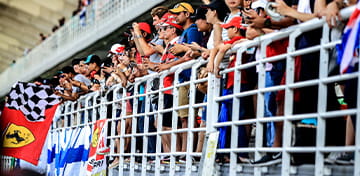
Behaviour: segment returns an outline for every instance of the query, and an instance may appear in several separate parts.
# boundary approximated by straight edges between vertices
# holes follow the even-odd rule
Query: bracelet
[[[133,37],[138,38],[142,38],[142,35],[136,35]]]
[[[129,69],[125,68],[120,70],[121,72],[125,72]]]

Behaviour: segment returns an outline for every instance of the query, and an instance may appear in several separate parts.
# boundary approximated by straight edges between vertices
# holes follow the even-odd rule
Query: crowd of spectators
[[[266,9],[267,0],[215,0],[196,9],[190,4],[185,2],[178,3],[173,7],[158,6],[152,9],[151,14],[153,21],[152,26],[145,22],[133,22],[129,28],[131,35],[128,40],[113,44],[108,53],[107,57],[103,59],[93,54],[83,58],[74,59],[71,66],[67,66],[60,70],[52,80],[38,81],[39,84],[51,84],[55,87],[56,94],[62,97],[64,101],[75,101],[83,94],[108,88],[115,84],[119,84],[127,89],[128,96],[134,94],[133,83],[137,77],[163,71],[182,63],[201,57],[209,62],[198,71],[198,78],[205,78],[210,73],[221,79],[221,96],[234,93],[234,72],[219,74],[221,69],[235,67],[236,53],[226,57],[227,51],[237,44],[314,18],[325,16],[330,27],[339,27],[332,19],[338,18],[339,9],[357,2],[351,1],[347,5],[341,0],[311,0],[307,1],[287,0],[276,0],[273,8],[282,17],[278,20],[271,19]],[[295,57],[295,82],[310,80],[319,77],[319,51],[304,55]],[[294,90],[294,114],[311,113],[317,112],[318,86],[309,86]],[[264,92],[264,117],[280,116],[284,115],[284,91]],[[279,61],[266,63],[265,87],[270,87],[285,84],[286,70],[286,61]],[[263,145],[269,147],[282,147],[283,122],[269,122],[264,127],[265,134]],[[164,112],[162,124],[157,123],[156,116],[149,116],[149,124],[144,124],[144,117],[138,118],[137,126],[140,133],[144,132],[144,125],[148,126],[149,132],[154,132],[161,126],[163,131],[173,129],[172,112]],[[241,92],[252,90],[256,89],[258,81],[258,68],[241,69]],[[258,165],[274,164],[281,161],[281,153],[267,153],[259,160],[251,161],[248,153],[239,153],[237,162]],[[246,119],[255,118],[256,104],[253,96],[240,97],[239,119]],[[320,44],[321,32],[317,30],[302,34],[296,42],[296,50]],[[151,97],[150,111],[157,110],[161,103],[163,109],[171,108],[173,104],[173,90],[165,90],[164,95],[164,100],[160,103],[157,96]],[[266,57],[274,56],[285,53],[289,42],[287,38],[272,43],[266,47]],[[248,147],[252,125],[240,125],[238,131],[238,147]],[[230,121],[232,117],[232,100],[222,101],[219,116],[219,121]],[[119,109],[117,116],[131,115],[135,110],[139,113],[145,112],[145,99],[138,98],[138,110],[132,109],[133,102],[129,100],[125,113]],[[326,131],[329,137],[326,141],[326,145],[343,145],[345,133]],[[241,63],[248,63],[262,58],[259,46],[243,54]],[[340,108],[335,91],[330,85],[328,89],[328,110],[335,110]],[[188,128],[189,122],[189,109],[180,109],[178,113],[178,128]],[[207,96],[207,83],[197,83],[196,102],[206,102]],[[180,86],[179,89],[178,106],[189,104],[189,86]],[[177,139],[176,152],[186,152],[188,137],[186,131],[178,135]],[[171,146],[171,134],[162,134],[162,149],[164,153],[170,152]],[[345,101],[349,100],[349,107],[355,107],[351,97],[355,97],[356,91],[347,90],[346,83],[342,83],[345,96]],[[196,152],[201,152],[204,139],[203,131],[196,134],[198,140],[194,142]],[[190,81],[191,70],[183,70],[179,76],[179,83]],[[148,143],[148,153],[155,153],[156,136],[149,136]],[[228,148],[231,140],[227,135],[219,138],[219,148]],[[336,158],[334,162],[340,161],[344,163],[353,161],[353,155],[347,153]],[[173,85],[175,75],[171,74],[164,77],[163,84],[165,88]],[[206,120],[206,108],[201,108],[202,113],[194,112],[201,115],[201,121],[194,126],[204,127]],[[344,119],[327,120],[328,127],[341,124],[345,124]],[[126,118],[125,133],[131,133],[132,118]],[[299,122],[303,124],[316,127],[316,119],[307,119]],[[225,154],[217,156],[217,162],[229,162],[229,156]],[[150,86],[154,90],[158,89],[157,83],[153,80],[153,85],[142,84],[139,90],[143,92],[146,86]],[[125,152],[129,152],[130,137],[125,142]],[[116,157],[109,167],[115,167],[120,161]],[[179,162],[186,161],[182,155],[175,159]],[[118,153],[120,149],[120,142],[117,138],[116,145]],[[170,158],[165,156],[162,160],[165,164]],[[348,117],[347,121],[354,122],[355,118]],[[120,133],[120,123],[117,123],[117,132]],[[347,145],[351,145],[351,141],[347,141]],[[230,127],[224,130],[229,131]]]
[[[72,17],[73,17],[79,14],[80,21],[81,19],[82,21],[85,17],[86,11],[86,7],[91,4],[93,0],[79,0],[77,8],[72,12]],[[58,21],[58,25],[54,25],[51,30],[52,34],[53,34],[54,33],[59,29],[65,24],[66,19],[65,17],[61,17]],[[49,34],[39,33],[40,41],[41,42],[47,39],[51,34]]]

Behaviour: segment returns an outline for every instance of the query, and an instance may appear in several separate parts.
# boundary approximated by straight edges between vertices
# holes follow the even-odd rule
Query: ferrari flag
[[[48,132],[53,116],[60,101],[59,97],[55,95],[50,87],[43,85],[39,86],[32,83],[17,82],[12,88],[6,99],[6,104],[1,116],[0,130],[2,134],[1,142],[2,144],[1,149],[2,155],[10,156],[24,160],[36,165],[38,164],[38,160]]]

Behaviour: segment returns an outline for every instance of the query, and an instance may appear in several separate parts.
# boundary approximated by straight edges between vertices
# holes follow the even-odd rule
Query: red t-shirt
[[[171,45],[175,44],[178,39],[178,37],[176,37],[176,38],[169,42],[169,44],[167,45],[161,58],[161,63],[168,63],[172,62],[177,58],[173,54],[168,51]],[[174,79],[174,74],[170,74],[164,78],[163,82],[164,88],[166,88],[172,86]],[[164,91],[164,94],[172,94],[172,90],[171,89],[169,90]]]
[[[227,73],[227,80],[226,87],[227,89],[231,88],[234,84],[234,72],[231,72]],[[240,36],[236,36],[234,37],[228,41],[225,41],[224,44],[232,44],[239,40],[246,38],[241,36]],[[231,68],[235,66],[236,60],[236,54],[234,54],[230,56],[230,62],[227,68]],[[247,83],[246,78],[246,74],[245,70],[241,70],[241,82],[242,84]]]

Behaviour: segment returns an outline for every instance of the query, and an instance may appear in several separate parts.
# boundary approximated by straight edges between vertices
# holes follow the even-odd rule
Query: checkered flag
[[[55,95],[53,91],[49,86],[43,85],[38,85],[31,83],[17,82],[12,88],[7,98],[6,106],[10,109],[20,110],[23,113],[27,120],[32,121],[44,121],[45,117],[45,110],[60,102],[59,96]]]

